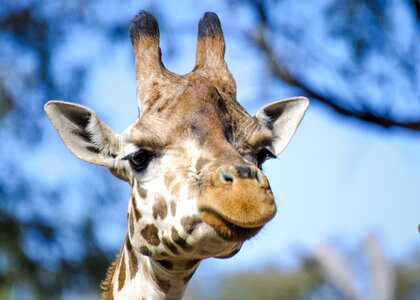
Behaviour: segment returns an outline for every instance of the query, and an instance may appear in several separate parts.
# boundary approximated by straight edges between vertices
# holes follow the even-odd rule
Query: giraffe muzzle
[[[211,176],[198,201],[198,207],[202,215],[203,220],[215,229],[221,236],[231,240],[233,239],[237,240],[249,238],[254,235],[269,221],[273,218],[276,212],[276,207],[273,195],[266,177],[262,173],[259,169],[253,166],[224,166],[217,169]]]

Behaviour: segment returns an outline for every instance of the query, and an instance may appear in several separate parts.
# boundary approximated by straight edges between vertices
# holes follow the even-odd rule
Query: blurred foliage
[[[312,2],[310,13],[299,5],[293,6],[290,1],[278,1],[249,0],[244,2],[253,10],[257,20],[253,26],[249,39],[251,44],[257,47],[266,58],[267,67],[278,82],[287,86],[296,88],[300,93],[305,95],[341,116],[386,128],[399,128],[420,131],[420,67],[416,62],[420,61],[420,49],[419,36],[420,30],[419,1],[371,0],[326,1]],[[334,80],[318,80],[321,78],[334,78]],[[242,1],[233,1],[233,3],[245,3]]]
[[[413,299],[417,299],[420,294],[420,250],[417,250],[403,264],[397,265],[396,284],[396,299],[406,300]]]
[[[249,273],[242,273],[226,278],[222,282],[221,296],[217,299],[223,300],[248,299],[263,299],[267,300],[288,299],[292,300],[299,299],[306,299],[315,289],[321,285],[322,279],[320,272],[315,263],[308,260],[298,269],[293,271],[285,270],[280,270],[268,268],[257,271],[253,271]]]
[[[65,291],[75,291],[80,294],[99,293],[99,285],[113,256],[112,250],[99,245],[95,236],[95,219],[80,217],[76,224],[63,215],[66,198],[64,187],[43,185],[38,174],[32,174],[21,160],[28,156],[28,149],[33,153],[42,145],[45,119],[42,107],[47,99],[57,97],[71,99],[78,98],[85,84],[85,74],[91,66],[80,60],[67,61],[62,52],[74,32],[73,28],[86,28],[95,33],[100,34],[110,43],[117,41],[120,37],[125,36],[127,19],[122,26],[117,20],[110,24],[103,20],[92,18],[99,1],[76,1],[71,2],[41,1],[0,1],[0,137],[2,141],[0,145],[0,258],[0,299],[59,299]],[[96,205],[109,203],[115,196],[113,190],[105,183],[101,192],[91,192],[87,194]],[[98,175],[98,186],[105,179]],[[79,246],[73,247],[76,242]]]
[[[70,197],[71,184],[52,186],[42,183],[42,172],[48,172],[48,167],[32,174],[29,165],[37,150],[44,146],[45,119],[42,107],[47,99],[74,99],[83,103],[82,92],[98,52],[86,50],[84,42],[77,39],[77,33],[82,32],[102,42],[101,51],[106,52],[114,45],[123,41],[128,43],[128,19],[140,9],[149,9],[159,16],[162,24],[170,12],[152,1],[138,3],[110,1],[105,5],[103,1],[0,0],[0,247],[0,299],[59,299],[63,294],[98,295],[100,282],[116,249],[108,249],[99,243],[96,231],[103,223],[90,216],[81,216],[75,221],[66,216],[66,202],[82,195],[90,200],[86,211],[94,207],[97,212],[113,206],[116,193],[102,173],[88,180],[93,182]],[[320,10],[320,18],[325,21],[318,37],[304,35],[308,22],[295,22],[290,18],[280,18],[293,10],[291,1],[278,1],[228,1],[229,13],[247,9],[255,18],[250,21],[251,32],[245,35],[246,41],[265,55],[269,72],[284,84],[298,89],[315,100],[332,107],[335,112],[388,128],[393,126],[418,130],[419,64],[413,63],[419,60],[418,30],[420,26],[418,1],[367,0],[333,1]],[[266,270],[227,279],[220,294],[222,299],[251,299],[263,293],[265,299],[327,299],[314,296],[328,289],[311,263],[305,262],[299,270],[285,272]],[[397,299],[412,299],[419,290],[419,262],[414,266],[406,265],[398,268],[397,283]],[[310,61],[332,68],[335,74],[348,83],[344,91],[334,89],[335,83],[326,82],[323,90],[304,76],[314,66]],[[413,97],[404,100],[410,109],[410,114],[394,110],[394,100],[383,95],[392,95],[401,101],[394,85],[400,82]],[[344,44],[351,54],[342,61],[334,61],[326,48],[331,38]],[[379,100],[373,103],[363,92],[368,84],[380,92]],[[388,63],[392,67],[374,72],[367,66],[372,57],[380,64]],[[398,25],[402,18],[406,18],[405,41],[398,41]],[[280,41],[289,47],[289,54],[278,50],[281,45],[266,42]],[[76,48],[90,53],[86,56],[67,55]],[[87,182],[86,173],[79,180]],[[397,7],[401,14],[392,14]],[[169,29],[163,25],[162,32]]]

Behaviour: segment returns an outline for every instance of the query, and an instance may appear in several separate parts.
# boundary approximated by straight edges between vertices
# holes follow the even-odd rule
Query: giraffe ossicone
[[[142,10],[131,22],[130,35],[135,54],[137,86],[137,99],[140,110],[138,119],[121,134],[117,134],[107,127],[93,111],[83,106],[61,101],[49,101],[45,106],[46,113],[65,144],[78,158],[108,168],[114,175],[130,184],[131,192],[128,204],[128,228],[124,243],[103,284],[103,299],[180,299],[201,260],[210,257],[231,257],[239,251],[244,241],[254,236],[276,214],[276,205],[267,179],[262,172],[261,166],[266,160],[279,154],[288,145],[310,102],[304,97],[291,98],[265,105],[252,118],[237,101],[235,82],[224,60],[225,44],[220,22],[216,14],[207,12],[199,22],[195,67],[190,73],[181,76],[167,70],[161,60],[158,25],[154,17]]]

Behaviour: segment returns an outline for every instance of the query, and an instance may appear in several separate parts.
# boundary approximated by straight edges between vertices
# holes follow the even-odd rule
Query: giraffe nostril
[[[221,169],[219,172],[219,177],[222,182],[231,183],[233,183],[234,179],[234,176],[229,170],[225,169]]]
[[[241,165],[231,165],[229,166],[223,166],[218,169],[214,174],[215,184],[219,183],[235,185],[236,184],[245,184],[245,182],[254,181],[262,188],[268,188],[268,182],[262,172],[257,168],[253,166]]]
[[[246,166],[237,166],[235,167],[239,177],[245,179],[253,179],[253,175],[250,167]]]

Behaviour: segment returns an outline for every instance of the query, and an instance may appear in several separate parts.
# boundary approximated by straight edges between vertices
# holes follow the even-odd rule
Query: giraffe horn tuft
[[[218,17],[215,13],[211,12],[206,12],[200,21],[198,27],[198,36],[196,58],[196,68],[217,68],[224,67],[225,63],[224,64],[225,44],[224,37],[220,21]]]
[[[157,39],[159,42],[159,29],[158,24],[154,16],[147,12],[142,10],[131,20],[129,32],[130,32],[130,36],[133,46],[135,45],[138,39],[143,36],[146,37],[151,37]]]
[[[218,34],[222,35],[223,37],[223,34],[220,21],[217,15],[213,12],[206,12],[203,17],[199,22],[198,29],[198,37],[200,38],[209,37],[213,37]]]

